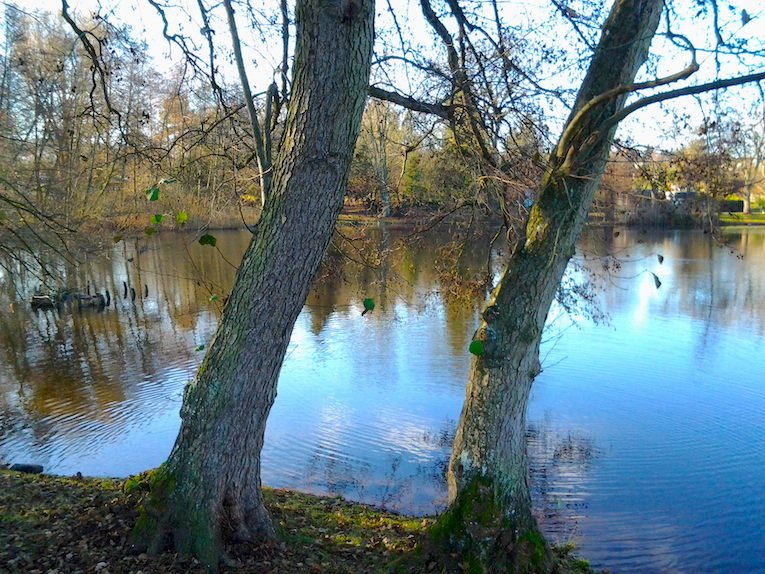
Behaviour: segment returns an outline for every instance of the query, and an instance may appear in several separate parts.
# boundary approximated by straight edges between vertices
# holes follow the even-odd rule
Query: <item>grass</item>
[[[154,556],[135,552],[131,546],[130,532],[135,521],[137,496],[123,493],[124,481],[70,478],[24,474],[0,470],[0,572],[16,573],[81,574],[96,572],[103,574],[200,573],[205,571],[198,562],[170,552]],[[390,514],[368,506],[330,497],[321,497],[286,490],[264,489],[267,505],[281,536],[280,544],[263,546],[243,545],[228,548],[230,568],[238,573],[304,574],[309,573],[348,574],[387,572],[391,562],[416,551],[432,520]],[[557,550],[561,573],[592,573],[587,563],[574,557],[571,546]],[[425,567],[425,572],[447,572],[434,564],[433,568]],[[454,568],[448,572],[461,572],[456,559]]]
[[[721,213],[719,219],[719,220],[722,225],[765,225],[765,213],[754,213],[750,214],[738,213]]]

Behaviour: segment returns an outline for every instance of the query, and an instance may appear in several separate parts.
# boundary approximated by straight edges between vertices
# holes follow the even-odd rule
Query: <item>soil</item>
[[[0,572],[36,574],[98,574],[203,573],[204,569],[196,560],[168,552],[153,557],[136,551],[131,546],[130,532],[137,514],[138,495],[125,495],[120,480],[71,478],[27,474],[0,470]],[[315,573],[348,574],[387,572],[392,561],[412,555],[433,520],[395,515],[338,498],[320,497],[286,490],[264,489],[267,504],[281,537],[281,543],[263,546],[243,545],[227,548],[227,564],[221,572],[297,574]],[[446,569],[425,557],[415,572],[462,572],[458,559]],[[563,554],[573,567],[564,571],[589,572],[585,562],[574,559],[567,549]]]

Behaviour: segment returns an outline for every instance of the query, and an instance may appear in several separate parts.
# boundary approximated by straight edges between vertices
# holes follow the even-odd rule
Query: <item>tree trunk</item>
[[[474,354],[463,408],[448,469],[449,507],[433,527],[433,539],[450,552],[458,551],[473,572],[546,572],[552,568],[550,552],[532,514],[528,481],[525,430],[525,415],[532,382],[539,371],[539,345],[546,317],[602,177],[616,123],[610,119],[623,108],[628,87],[644,62],[662,10],[662,0],[616,0],[571,114],[556,149],[552,153],[523,237],[516,244],[510,261],[483,314],[470,349]]]
[[[373,34],[373,0],[298,0],[296,11],[297,31],[292,93],[282,145],[275,160],[271,192],[239,270],[216,335],[194,381],[186,389],[181,412],[182,426],[168,461],[158,469],[151,483],[152,488],[135,531],[138,544],[154,552],[162,550],[169,536],[180,553],[193,554],[212,570],[217,569],[224,538],[245,541],[274,537],[274,528],[263,502],[261,490],[260,457],[267,417],[275,398],[278,376],[295,320],[301,310],[341,208],[348,173],[367,92]]]

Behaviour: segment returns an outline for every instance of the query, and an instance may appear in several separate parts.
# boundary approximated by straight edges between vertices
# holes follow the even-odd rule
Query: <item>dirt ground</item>
[[[151,557],[132,548],[130,535],[137,513],[138,495],[124,495],[121,480],[69,478],[29,474],[0,470],[0,573],[55,574],[98,574],[201,573],[205,571],[195,559],[181,557],[171,551]],[[221,571],[249,574],[304,574],[309,573],[350,574],[390,572],[393,560],[417,556],[417,565],[403,570],[418,573],[464,572],[468,565],[461,565],[458,556],[438,564],[416,550],[432,520],[389,514],[371,507],[337,498],[315,496],[291,491],[264,489],[267,504],[280,535],[281,543],[264,546],[243,545],[227,548],[227,563]],[[561,560],[559,572],[592,573],[585,561],[577,560],[568,548],[555,550]]]

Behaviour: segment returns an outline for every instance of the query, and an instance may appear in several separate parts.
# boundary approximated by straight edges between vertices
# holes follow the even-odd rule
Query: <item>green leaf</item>
[[[150,221],[151,225],[157,225],[161,223],[164,219],[165,216],[162,214],[156,214],[151,216]]]
[[[484,346],[482,341],[478,340],[473,340],[469,346],[469,352],[474,355],[479,357],[484,354]]]
[[[209,301],[212,302],[216,302],[220,300],[220,299],[219,295],[215,294],[209,297]]]
[[[175,219],[176,223],[181,225],[185,224],[188,220],[188,215],[186,211],[180,211],[175,215]]]
[[[151,236],[157,233],[157,229],[154,227],[149,227],[145,228],[144,232],[147,236]]]
[[[159,199],[160,191],[159,187],[155,186],[149,188],[145,193],[148,201],[156,201]]]
[[[205,349],[205,345],[201,344],[203,345],[198,345],[195,349],[195,351],[199,352]]]
[[[123,240],[123,236],[121,235],[117,235],[113,237],[113,241],[115,244],[118,243]]]
[[[200,236],[199,243],[201,245],[208,245],[212,247],[215,247],[217,243],[217,239],[213,235],[207,234],[206,234],[201,237]]]
[[[654,273],[652,273],[654,280],[654,282],[657,290],[658,289],[660,288],[662,284],[660,280],[656,274]]]
[[[361,312],[362,316],[366,314],[366,313],[374,310],[375,306],[374,300],[371,298],[365,298],[363,301],[364,310]]]

